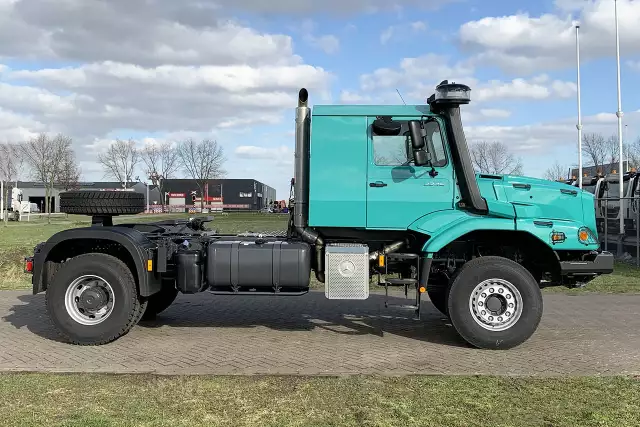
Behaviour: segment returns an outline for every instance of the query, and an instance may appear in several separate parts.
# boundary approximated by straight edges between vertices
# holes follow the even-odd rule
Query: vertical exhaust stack
[[[308,91],[304,88],[299,90],[298,106],[296,110],[295,153],[294,209],[294,226],[298,229],[303,229],[307,227],[308,223],[309,201],[309,174],[310,152],[310,126],[311,122],[310,109],[308,106]]]
[[[315,270],[316,278],[321,282],[325,281],[323,256],[324,242],[321,236],[315,231],[308,228],[309,210],[310,131],[311,121],[311,112],[308,106],[308,91],[304,88],[299,90],[298,104],[296,111],[295,155],[294,190],[294,203],[293,222],[294,228],[301,238],[308,243],[315,245],[316,257],[316,265]]]

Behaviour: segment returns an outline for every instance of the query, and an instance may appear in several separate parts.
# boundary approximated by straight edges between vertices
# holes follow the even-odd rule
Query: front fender
[[[101,242],[113,242],[122,246],[130,255],[136,270],[132,272],[137,279],[140,295],[148,297],[161,289],[161,281],[154,277],[153,273],[147,272],[147,261],[153,259],[155,245],[143,234],[136,230],[117,226],[115,227],[90,227],[70,229],[59,232],[50,237],[44,244],[38,247],[34,255],[33,276],[33,293],[36,294],[46,290],[47,284],[43,277],[45,264],[51,254],[60,245],[73,245],[73,241],[88,240],[97,244]]]
[[[473,214],[466,211],[456,210],[455,211],[448,210],[433,213],[423,217],[410,225],[409,229],[430,236],[429,240],[425,243],[422,250],[427,253],[436,253],[451,242],[470,232],[478,230],[505,230],[512,231],[516,229],[514,220],[507,218],[488,217],[486,216]]]

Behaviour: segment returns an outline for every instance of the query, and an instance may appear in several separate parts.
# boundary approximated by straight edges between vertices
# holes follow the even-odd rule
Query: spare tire
[[[125,214],[137,214],[145,211],[145,199],[143,194],[135,192],[121,191],[98,191],[91,190],[87,191],[71,191],[60,193],[60,211],[64,213],[87,215],[104,215],[113,216]]]

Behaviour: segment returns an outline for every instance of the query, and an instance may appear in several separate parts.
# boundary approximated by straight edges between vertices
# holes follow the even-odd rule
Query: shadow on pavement
[[[278,331],[309,331],[321,329],[340,335],[372,335],[383,337],[386,333],[417,340],[459,347],[469,347],[450,324],[448,319],[435,309],[428,300],[422,302],[421,320],[413,320],[413,310],[405,310],[394,307],[384,308],[385,295],[371,294],[367,300],[361,301],[327,300],[322,292],[313,291],[306,295],[297,297],[253,296],[215,296],[206,293],[195,295],[179,295],[173,305],[152,320],[141,321],[137,327],[150,329],[166,327],[246,328],[263,327]],[[22,295],[18,297],[21,303],[13,306],[3,320],[18,328],[26,328],[33,333],[46,339],[63,342],[48,317],[45,306],[44,294],[34,295]],[[388,304],[410,304],[414,300],[389,296]]]

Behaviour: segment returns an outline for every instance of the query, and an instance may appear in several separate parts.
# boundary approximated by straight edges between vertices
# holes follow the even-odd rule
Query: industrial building
[[[152,211],[161,211],[164,199],[165,211],[180,212],[199,210],[202,204],[208,210],[261,210],[276,200],[276,193],[274,188],[253,179],[226,179],[208,180],[200,187],[196,181],[191,179],[166,179],[163,185],[163,195],[159,192],[157,187],[140,182],[129,183],[127,190],[144,194]],[[45,187],[43,183],[19,181],[15,183],[8,183],[10,197],[12,188],[16,187],[22,191],[22,200],[35,204],[40,212],[45,212]],[[72,190],[123,191],[123,184],[119,182],[79,182]],[[56,184],[51,194],[51,212],[59,212],[59,194],[67,189]],[[5,206],[10,205],[10,201],[6,201]]]

